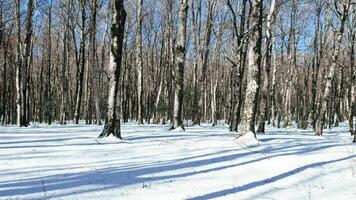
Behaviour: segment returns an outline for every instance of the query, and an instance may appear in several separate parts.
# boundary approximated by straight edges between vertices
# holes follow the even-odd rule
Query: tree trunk
[[[233,62],[233,67],[231,75],[232,76],[230,106],[230,124],[229,131],[238,131],[238,125],[240,121],[240,117],[243,100],[242,93],[245,66],[246,56],[245,50],[247,47],[247,42],[244,35],[245,29],[246,14],[247,0],[243,0],[242,3],[240,18],[241,18],[240,28],[238,31],[237,24],[237,16],[234,10],[230,1],[227,1],[228,6],[233,18],[234,32],[236,36],[237,44],[238,64]]]
[[[351,2],[350,0],[346,0],[347,2],[340,3],[342,8],[342,12],[336,8],[340,14],[339,15],[338,17],[340,21],[340,25],[339,30],[335,31],[334,35],[335,39],[335,46],[333,50],[332,59],[332,63],[329,69],[326,73],[326,83],[322,98],[320,113],[317,124],[316,135],[321,136],[323,133],[324,126],[325,124],[325,119],[326,121],[325,115],[327,111],[327,107],[330,102],[331,91],[332,87],[332,81],[334,77],[335,71],[338,64],[337,63],[340,51],[343,36],[345,27],[345,23],[347,19],[348,14]],[[335,5],[337,4],[336,2]]]
[[[207,0],[207,12],[208,10],[207,17],[206,26],[204,38],[205,39],[202,54],[202,72],[203,98],[203,107],[202,105],[203,113],[203,121],[205,122],[207,118],[207,92],[208,82],[207,78],[208,68],[208,60],[210,51],[210,47],[211,37],[213,25],[213,9],[215,4],[215,0]]]
[[[356,116],[356,66],[355,55],[356,35],[356,6],[354,6],[353,13],[352,21],[351,26],[353,27],[351,31],[351,49],[350,54],[351,68],[350,81],[351,79],[350,90],[350,95],[349,116],[349,126],[351,134],[352,135],[354,135],[354,139],[353,142],[356,142],[356,123],[354,119]]]
[[[97,0],[92,0],[91,4],[92,14],[92,19],[91,25],[92,23],[91,32],[91,39],[90,39],[92,46],[91,45],[92,59],[91,57],[94,70],[92,82],[92,84],[94,88],[95,107],[96,123],[97,125],[101,125],[101,109],[100,102],[101,104],[100,95],[101,91],[99,87],[100,87],[99,81],[100,77],[99,68],[99,64],[97,55],[96,38],[96,33],[97,13],[97,8],[98,4]]]
[[[137,11],[137,15],[136,36],[136,55],[137,75],[137,117],[138,123],[139,125],[143,124],[143,96],[142,86],[143,80],[142,72],[143,72],[142,48],[142,31],[143,13],[142,15],[143,9],[143,0],[138,0],[137,4],[138,6]]]
[[[256,138],[254,128],[255,124],[256,106],[257,96],[258,98],[259,79],[261,64],[261,57],[262,23],[262,18],[263,0],[253,0],[251,21],[252,27],[250,46],[248,54],[247,82],[247,86],[246,91],[243,111],[241,121],[240,132],[241,136],[248,134],[253,134]]]
[[[175,81],[174,95],[173,118],[173,124],[171,129],[175,129],[179,127],[184,128],[182,118],[183,95],[184,75],[184,69],[186,49],[186,39],[187,25],[187,21],[188,7],[187,0],[180,0],[179,18],[179,22],[178,37],[175,51],[176,55],[175,54],[176,59],[175,72],[174,83]]]
[[[296,0],[292,0],[291,10],[290,17],[290,23],[288,39],[287,50],[288,69],[287,73],[287,77],[285,80],[286,89],[284,97],[284,105],[283,109],[284,121],[284,128],[288,127],[292,120],[292,96],[293,90],[292,92],[293,87],[292,86],[294,76],[295,67],[295,63],[296,65],[293,55],[293,51],[295,48],[294,43],[295,45],[296,32],[295,28],[296,26],[296,22],[297,4]]]
[[[114,136],[121,139],[120,122],[120,116],[118,117],[116,113],[116,109],[117,99],[121,100],[117,96],[119,87],[121,66],[122,56],[122,50],[125,30],[126,12],[124,8],[124,4],[123,0],[111,0],[111,10],[112,14],[111,25],[111,44],[110,59],[108,75],[109,75],[109,91],[107,112],[107,116],[106,123],[102,132],[98,137],[107,137],[112,134]],[[121,104],[120,100],[118,104]]]
[[[199,1],[198,8],[198,16],[196,16],[195,9],[195,2],[197,1],[191,1],[191,9],[192,15],[191,20],[192,18],[192,29],[194,36],[193,42],[194,44],[194,55],[193,60],[194,58],[193,79],[193,91],[194,89],[193,99],[192,118],[193,124],[200,124],[199,107],[199,100],[198,81],[198,61],[199,49],[198,45],[199,41],[198,34],[200,34],[200,29],[201,23],[202,22],[197,20],[201,13],[201,8],[200,10],[201,5],[201,1]],[[197,27],[198,25],[198,29],[197,31]],[[199,33],[197,32],[199,29]]]
[[[65,124],[67,119],[67,109],[66,111],[67,98],[66,96],[68,93],[66,72],[68,64],[68,46],[67,41],[68,43],[69,26],[69,22],[66,22],[64,29],[63,38],[62,37],[63,42],[63,46],[62,65],[62,70],[61,74],[62,88],[61,98],[60,115],[60,124]],[[66,11],[67,13],[68,14],[72,12],[72,0],[68,0],[67,2],[67,6],[68,6]]]
[[[45,112],[46,122],[49,124],[53,123],[52,122],[52,99],[53,99],[51,90],[52,86],[51,81],[51,77],[52,71],[51,73],[52,67],[52,39],[51,35],[52,21],[52,0],[49,3],[48,11],[47,38],[46,36],[47,41],[46,48],[46,56],[47,74],[47,78],[45,90],[45,97],[46,105]]]
[[[31,45],[32,33],[33,33],[32,26],[32,18],[34,10],[34,4],[33,0],[29,0],[27,5],[26,26],[26,33],[23,45],[22,47],[21,34],[20,11],[20,0],[15,0],[15,10],[17,29],[17,38],[18,42],[17,49],[17,61],[16,76],[17,98],[17,122],[18,126],[28,126],[28,121],[26,116],[27,108],[26,102],[27,88],[27,71],[30,60]]]
[[[213,80],[211,84],[211,120],[212,126],[216,126],[217,125],[216,108],[217,110],[216,95],[218,81],[217,78],[213,78]]]
[[[163,90],[164,76],[163,60],[163,56],[165,49],[164,41],[165,43],[164,36],[161,41],[161,49],[160,53],[158,69],[159,83],[155,99],[154,104],[154,106],[152,114],[153,123],[158,123],[159,121],[158,112],[158,108],[161,96],[162,90]]]
[[[259,119],[258,121],[259,123],[257,131],[259,133],[265,133],[265,124],[267,108],[268,93],[270,72],[272,64],[272,37],[274,18],[273,20],[275,13],[275,4],[276,4],[275,0],[272,0],[269,12],[267,16],[266,27],[266,48],[264,65],[265,65],[262,71],[263,71],[261,91],[260,109],[259,114]]]
[[[77,124],[79,123],[81,104],[83,91],[83,87],[85,64],[85,46],[86,34],[85,30],[86,18],[86,8],[87,0],[82,0],[80,1],[81,9],[81,25],[80,29],[81,34],[80,39],[80,54],[79,52],[80,58],[80,65],[78,69],[77,83],[76,96],[75,106],[74,117],[74,123]]]
[[[312,75],[312,99],[311,112],[312,126],[314,130],[316,130],[317,116],[317,81],[319,74],[320,62],[322,54],[322,51],[321,44],[319,44],[320,39],[322,36],[320,32],[322,6],[319,2],[316,6],[316,18],[317,16],[316,26],[313,44],[314,51],[314,55],[312,67],[313,72]]]

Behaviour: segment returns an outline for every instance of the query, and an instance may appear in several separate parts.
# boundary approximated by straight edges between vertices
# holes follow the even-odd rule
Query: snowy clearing
[[[123,141],[110,140],[103,143],[96,140],[103,126],[68,125],[64,126],[54,125],[50,126],[40,125],[28,128],[0,127],[0,199],[153,199],[188,199],[192,200],[201,199],[333,199],[356,200],[356,145],[351,143],[352,139],[346,125],[326,131],[324,137],[316,137],[311,130],[279,129],[268,127],[266,135],[258,135],[259,143],[256,147],[244,148],[227,129],[225,125],[214,127],[206,125],[199,127],[186,127],[186,131],[168,131],[170,126],[125,124],[122,127]]]

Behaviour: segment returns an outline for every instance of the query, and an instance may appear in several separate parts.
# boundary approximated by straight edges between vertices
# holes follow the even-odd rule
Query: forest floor
[[[235,139],[236,135],[229,133],[226,125],[222,124],[215,127],[209,125],[186,127],[186,131],[169,131],[169,126],[151,125],[139,126],[133,123],[122,125],[122,141],[115,140],[97,141],[96,138],[102,130],[102,126],[70,125],[33,125],[28,128],[19,128],[12,126],[0,127],[0,199],[106,199],[164,200],[187,199],[193,200],[200,199],[302,199],[356,200],[356,144],[352,144],[352,138],[347,130],[347,124],[326,131],[323,137],[314,136],[312,130],[301,130],[294,128],[283,128],[279,129],[268,127],[265,135],[258,135],[259,146],[246,148]]]

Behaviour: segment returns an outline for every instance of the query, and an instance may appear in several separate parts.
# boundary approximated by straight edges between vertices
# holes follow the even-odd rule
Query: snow
[[[180,126],[175,129],[173,129],[170,131],[177,133],[183,133],[186,131]]]
[[[244,148],[235,135],[228,132],[226,125],[211,126],[207,124],[200,126],[186,126],[186,131],[169,131],[170,125],[147,125],[139,126],[134,123],[122,125],[122,142],[112,138],[107,142],[99,144],[96,140],[103,126],[69,125],[64,126],[36,124],[28,128],[18,128],[14,126],[0,127],[0,199],[121,199],[167,199],[171,200],[180,199],[298,199],[335,199],[352,200],[356,199],[356,145],[351,143],[352,139],[348,131],[347,124],[326,131],[323,137],[314,136],[311,130],[299,130],[295,128],[279,129],[268,127],[265,135],[258,135],[258,146]]]
[[[122,142],[122,140],[112,135],[107,136],[109,137],[103,137],[95,139],[96,140],[98,144],[113,144]]]
[[[249,131],[251,132],[248,132],[244,135],[243,136],[239,136],[237,139],[237,143],[243,148],[255,147],[259,145],[258,141],[253,132]]]

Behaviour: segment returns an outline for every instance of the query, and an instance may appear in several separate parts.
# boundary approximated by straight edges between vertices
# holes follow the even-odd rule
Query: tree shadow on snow
[[[188,198],[188,200],[194,200],[211,199],[233,194],[240,193],[238,192],[249,190],[267,184],[272,183],[277,181],[299,173],[304,171],[307,169],[321,166],[333,163],[347,160],[356,157],[356,155],[352,155],[354,156],[348,156],[343,158],[332,160],[324,161],[313,163],[299,167],[272,177],[253,182],[236,187],[222,190],[210,193],[195,197],[191,198]]]
[[[49,198],[58,198],[76,194],[105,191],[136,184],[142,184],[144,187],[144,182],[171,182],[177,179],[212,172],[220,171],[226,169],[258,162],[276,157],[295,155],[302,155],[306,153],[310,153],[341,145],[327,140],[316,140],[301,145],[298,140],[294,143],[286,142],[276,145],[270,144],[263,148],[259,149],[252,149],[248,151],[229,149],[222,151],[209,154],[202,154],[176,159],[172,159],[165,163],[154,162],[148,165],[137,164],[137,166],[119,166],[115,165],[97,170],[95,169],[83,172],[65,173],[59,171],[57,175],[42,176],[38,176],[31,178],[0,182],[0,197],[10,197],[20,195],[25,195],[31,193],[39,193],[46,192]],[[311,168],[351,159],[356,156],[354,155],[338,159],[318,162],[302,166],[275,176],[256,181],[233,188],[221,190],[191,198],[192,199],[206,199],[215,198],[237,193],[254,188],[283,179]],[[139,140],[156,138],[175,138],[174,136],[170,137],[160,136],[135,136],[127,139],[130,140]],[[176,134],[180,137],[190,137],[189,134],[182,135]],[[254,155],[253,159],[249,159],[250,155]],[[278,138],[286,141],[287,138]],[[264,142],[270,142],[267,138]],[[221,136],[220,133],[215,136]],[[256,154],[259,155],[256,159]],[[182,172],[183,169],[187,170]]]

